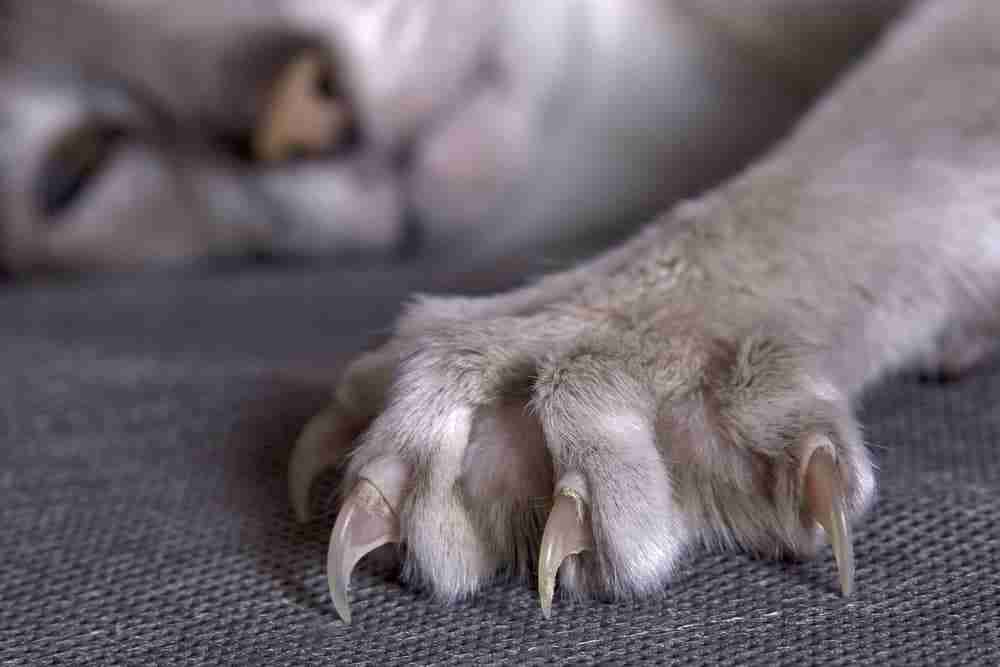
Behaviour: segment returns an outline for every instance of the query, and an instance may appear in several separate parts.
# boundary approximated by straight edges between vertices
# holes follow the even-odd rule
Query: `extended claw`
[[[388,543],[398,543],[400,539],[400,525],[398,516],[378,488],[368,480],[360,479],[344,503],[338,515],[329,543],[327,570],[329,588],[334,605],[342,620],[349,624],[351,619],[350,606],[347,591],[352,570],[360,559],[378,547]]]
[[[339,411],[332,408],[328,408],[312,419],[303,430],[296,443],[289,461],[288,472],[288,490],[291,503],[298,521],[305,524],[309,519],[309,496],[312,485],[316,477],[325,470],[339,464],[347,448],[339,445],[348,445],[351,441],[350,435],[340,431],[348,427]]]
[[[548,619],[551,615],[551,605],[553,600],[556,577],[560,566],[567,557],[593,548],[593,539],[586,515],[586,504],[577,494],[567,489],[562,489],[557,496],[546,524],[541,545],[538,570],[538,586],[542,613]]]
[[[831,543],[839,572],[839,578],[842,592],[846,597],[853,593],[855,566],[850,526],[847,520],[845,498],[840,471],[828,447],[820,447],[815,450],[809,461],[805,476],[806,503],[811,516],[823,527]]]

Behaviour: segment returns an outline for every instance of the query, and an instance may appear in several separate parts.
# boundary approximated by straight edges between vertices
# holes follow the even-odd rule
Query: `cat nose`
[[[265,163],[273,163],[300,157],[328,155],[351,148],[358,140],[357,122],[347,98],[338,82],[336,70],[329,55],[319,48],[308,48],[295,55],[279,70],[266,97],[263,112],[253,134],[252,147],[254,158]]]

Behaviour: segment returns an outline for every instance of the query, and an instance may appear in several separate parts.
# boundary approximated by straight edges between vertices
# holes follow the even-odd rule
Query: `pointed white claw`
[[[309,496],[314,480],[324,471],[339,464],[351,441],[350,434],[345,432],[346,426],[338,410],[329,407],[311,419],[303,430],[294,447],[288,466],[288,493],[297,520],[301,523],[309,522]]]
[[[538,583],[540,602],[543,615],[548,619],[551,615],[551,609],[557,574],[560,566],[567,557],[593,548],[593,540],[585,502],[574,492],[564,489],[558,493],[546,524],[540,550],[538,570]]]
[[[855,564],[851,531],[847,518],[844,489],[839,469],[829,448],[821,447],[814,450],[807,467],[805,477],[805,490],[807,507],[813,519],[823,527],[831,543],[838,569],[840,586],[844,596],[850,596],[853,592],[854,586]]]
[[[349,598],[347,593],[352,571],[359,560],[378,547],[388,543],[398,543],[400,539],[399,520],[392,507],[375,485],[366,479],[360,479],[344,503],[338,515],[329,543],[327,567],[328,586],[335,608],[343,621],[349,625],[351,619]]]

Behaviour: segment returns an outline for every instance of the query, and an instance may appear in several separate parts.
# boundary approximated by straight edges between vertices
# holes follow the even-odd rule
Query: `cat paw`
[[[852,592],[854,571],[850,526],[872,501],[874,470],[847,401],[806,347],[789,336],[734,333],[641,309],[613,309],[569,302],[515,314],[468,317],[471,301],[440,301],[381,349],[363,357],[350,368],[333,404],[307,427],[292,458],[289,477],[296,514],[305,518],[310,481],[321,468],[343,464],[342,503],[329,544],[328,573],[331,595],[342,619],[349,621],[348,583],[354,566],[366,554],[385,543],[400,543],[404,579],[424,585],[446,600],[468,595],[499,574],[536,575],[543,613],[549,613],[557,581],[562,594],[622,597],[661,592],[684,554],[693,548],[740,548],[770,557],[814,555],[826,537],[832,544],[844,594]]]

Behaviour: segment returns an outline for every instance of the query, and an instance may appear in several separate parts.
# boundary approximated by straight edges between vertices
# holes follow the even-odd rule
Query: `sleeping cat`
[[[162,0],[0,0],[0,264],[15,274],[116,269],[224,255],[395,258],[401,253],[488,267],[499,256],[569,256],[623,235],[654,212],[729,175],[781,134],[905,2],[901,0],[775,0],[735,4],[716,0],[507,0],[273,0],[179,3]]]
[[[844,594],[855,587],[851,528],[874,500],[875,474],[851,405],[864,387],[905,363],[959,372],[981,358],[1000,337],[1000,4],[984,0],[927,0],[914,4],[865,62],[835,88],[773,152],[724,185],[663,213],[632,240],[576,269],[545,278],[533,286],[488,298],[420,298],[399,321],[394,339],[352,364],[330,404],[303,432],[290,464],[290,490],[298,516],[308,517],[308,486],[319,469],[343,463],[342,501],[330,541],[328,573],[333,602],[344,621],[351,619],[347,590],[355,562],[380,545],[400,542],[404,578],[424,584],[445,600],[471,594],[498,573],[537,574],[542,610],[549,614],[556,582],[565,593],[619,597],[661,592],[682,555],[695,547],[742,548],[768,556],[812,556],[826,539],[832,543]]]

